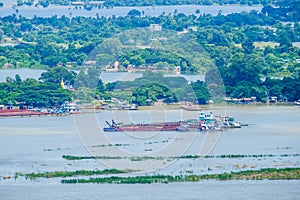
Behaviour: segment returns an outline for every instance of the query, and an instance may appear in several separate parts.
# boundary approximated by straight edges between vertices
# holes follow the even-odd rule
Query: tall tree
[[[64,84],[67,84],[74,85],[74,82],[77,75],[76,72],[67,70],[66,68],[62,67],[55,67],[47,70],[47,72],[43,72],[40,78],[38,79],[44,81],[42,82],[47,82],[51,83],[60,84],[63,80]]]

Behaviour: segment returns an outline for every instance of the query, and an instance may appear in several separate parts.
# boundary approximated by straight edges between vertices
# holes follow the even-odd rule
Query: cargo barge
[[[28,116],[36,116],[47,115],[48,113],[32,111],[28,110],[18,109],[1,109],[0,112],[0,117],[16,117],[21,116],[19,117]]]
[[[175,122],[157,123],[148,123],[142,124],[144,123],[136,124],[125,124],[127,125],[122,124],[118,124],[113,121],[115,120],[112,120],[112,123],[106,122],[109,125],[103,129],[106,132],[112,132],[131,131],[176,131],[178,126],[180,126],[180,122]]]
[[[215,116],[211,113],[207,114],[200,112],[198,119],[192,119],[174,122],[150,123],[125,124],[121,123],[116,123],[113,119],[110,124],[107,120],[106,123],[108,126],[103,128],[103,132],[116,132],[137,131],[178,131],[182,132],[195,131],[220,131],[227,128],[242,128],[239,122],[234,121],[234,118],[222,116]]]

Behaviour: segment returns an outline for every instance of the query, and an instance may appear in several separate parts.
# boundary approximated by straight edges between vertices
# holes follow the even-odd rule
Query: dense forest
[[[48,18],[35,17],[30,19],[15,15],[0,18],[0,68],[41,68],[54,69],[58,68],[78,70],[89,65],[102,71],[109,65],[114,66],[115,61],[118,61],[119,69],[126,70],[132,66],[137,69],[148,67],[155,70],[167,69],[172,70],[179,66],[182,74],[206,74],[206,83],[200,82],[188,86],[194,89],[198,87],[205,92],[195,92],[197,101],[205,104],[211,97],[204,91],[214,90],[224,83],[227,97],[239,98],[255,96],[259,101],[266,101],[267,96],[275,96],[284,101],[294,101],[300,98],[300,59],[300,51],[296,44],[300,41],[300,25],[297,19],[299,13],[295,8],[300,5],[297,0],[288,3],[288,7],[278,1],[270,3],[277,3],[280,7],[265,6],[261,12],[240,13],[223,15],[221,9],[217,16],[208,15],[197,13],[189,16],[176,12],[167,15],[163,14],[157,17],[152,17],[140,15],[130,15],[123,17],[97,17],[93,18],[81,17],[69,18],[65,16],[59,17],[55,16]],[[74,85],[78,96],[87,91],[94,95],[93,87],[99,91],[91,98],[109,98],[117,94],[121,98],[141,105],[145,104],[145,98],[155,101],[163,99],[170,103],[182,100],[180,94],[184,91],[184,87],[173,88],[169,83],[159,82],[154,86],[145,86],[131,94],[119,92],[112,95],[110,83],[91,87],[84,84]],[[22,87],[34,85],[31,89],[26,87],[26,91],[37,90],[45,87],[44,95],[49,91],[62,92],[64,99],[71,100],[71,93],[61,89],[58,83],[62,78],[72,84],[74,80],[64,77],[56,78],[55,82],[43,79],[39,80],[21,80],[16,77],[7,79],[6,83],[1,83],[1,103],[28,102],[20,97],[17,93],[23,91]],[[193,42],[180,42],[187,45],[166,44],[164,49],[139,48],[123,51],[127,46],[121,43],[129,37],[123,34],[135,29],[135,33],[144,33],[151,24],[159,24],[164,31],[152,33],[160,35],[171,32],[176,34],[168,35],[169,40],[192,38]],[[54,100],[44,101],[38,105],[51,106],[58,104],[53,95]],[[161,95],[154,94],[150,97],[142,93],[150,90],[161,91]],[[125,85],[120,91],[135,87],[127,83],[118,83],[118,86]],[[194,48],[198,47],[196,52],[206,52],[202,54],[197,54],[192,51],[186,53],[189,47]],[[74,79],[84,75],[84,73],[72,74]],[[221,82],[213,77],[219,77],[219,71],[222,78]],[[57,86],[46,87],[47,82]],[[202,85],[207,85],[208,89],[203,89]],[[91,89],[84,91],[83,86]],[[161,40],[161,44],[165,44],[165,40]]]
[[[72,101],[72,95],[69,90],[65,90],[58,84],[53,83],[49,82],[43,82],[30,78],[23,81],[20,76],[16,75],[15,79],[8,77],[6,82],[0,83],[0,105],[17,105],[21,106],[46,107],[46,108],[51,107],[59,107],[66,101]]]

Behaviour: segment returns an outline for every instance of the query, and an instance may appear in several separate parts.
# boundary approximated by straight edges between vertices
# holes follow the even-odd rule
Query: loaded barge
[[[116,132],[137,131],[178,131],[182,132],[195,131],[220,131],[227,128],[241,128],[241,123],[237,122],[233,118],[226,116],[214,116],[212,113],[206,114],[204,112],[200,112],[198,119],[192,119],[175,122],[150,123],[125,124],[121,123],[116,123],[113,119],[110,124],[107,120],[106,123],[108,126],[103,128],[103,132]]]
[[[49,113],[41,112],[20,109],[1,109],[0,112],[0,117],[14,117],[21,116],[19,117],[28,116],[37,116],[46,115]]]

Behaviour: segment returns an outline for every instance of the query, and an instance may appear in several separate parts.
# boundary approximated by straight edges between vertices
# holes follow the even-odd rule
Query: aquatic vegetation
[[[245,171],[216,174],[193,175],[179,176],[161,175],[145,176],[123,177],[111,176],[113,177],[101,177],[85,179],[67,179],[61,180],[61,183],[67,184],[88,183],[108,183],[113,184],[111,183],[120,184],[142,184],[161,183],[184,182],[198,182],[202,180],[208,180],[212,179],[217,180],[261,180],[265,179],[270,180],[281,180],[300,179],[300,168],[283,168],[279,169],[275,168],[265,168],[267,169],[253,170],[247,170]]]
[[[68,155],[64,155],[61,157],[67,160],[79,160],[94,159],[122,159],[125,157],[115,156],[74,156]]]
[[[252,155],[236,154],[232,154],[228,155],[208,155],[203,157],[206,158],[230,158],[228,159],[233,158],[233,159],[236,158],[255,158],[272,157],[299,157],[300,155],[300,154],[284,154],[280,155],[270,154],[264,154]]]
[[[142,184],[159,183],[163,183],[174,182],[176,181],[175,177],[167,175],[156,175],[154,176],[146,176],[126,177],[115,177],[117,176],[110,177],[98,178],[82,179],[78,179],[62,180],[61,183],[69,183],[73,184],[78,183],[106,183],[125,184]]]
[[[248,155],[238,154],[231,154],[229,155],[208,155],[204,156],[196,155],[186,155],[170,157],[164,157],[160,156],[156,157],[151,156],[147,156],[137,157],[139,156],[131,157],[111,156],[81,156],[63,155],[62,157],[67,160],[77,160],[96,159],[129,159],[132,161],[152,160],[161,160],[168,159],[166,160],[173,159],[196,159],[203,158],[207,159],[214,158],[226,158],[231,159],[250,158],[258,158],[277,157],[299,157],[300,155],[300,154],[283,154],[279,155],[271,154]]]
[[[137,161],[152,160],[163,160],[166,158],[159,156],[155,156],[157,157],[151,156],[144,156],[140,157],[130,157],[130,160],[133,161]]]
[[[128,170],[109,169],[106,169],[102,170],[85,170],[67,171],[57,171],[51,172],[33,173],[24,174],[20,173],[16,173],[16,176],[24,176],[27,178],[33,179],[38,178],[49,178],[64,177],[83,176],[100,175],[117,174],[133,172],[135,172],[138,170]]]

